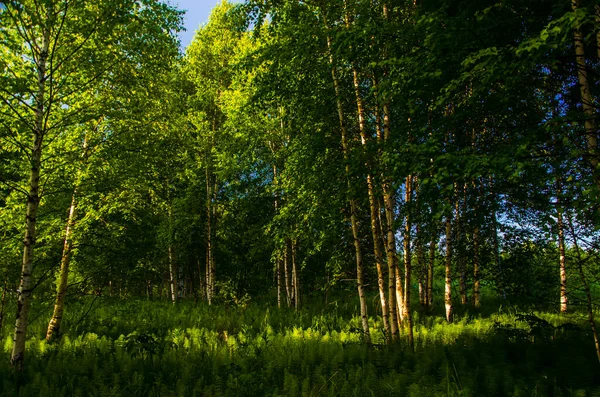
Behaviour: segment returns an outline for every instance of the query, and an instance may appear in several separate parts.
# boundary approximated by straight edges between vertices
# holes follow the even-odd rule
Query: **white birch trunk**
[[[452,291],[451,265],[452,257],[452,224],[449,216],[446,220],[446,243],[445,278],[445,293],[444,298],[446,318],[448,322],[452,322],[453,318]]]
[[[45,111],[47,75],[46,71],[50,41],[50,30],[47,26],[43,32],[42,46],[37,63],[38,87],[35,99],[35,123],[33,133],[33,144],[31,154],[31,163],[28,198],[27,196],[27,204],[26,223],[20,284],[17,293],[17,308],[14,334],[13,339],[14,343],[11,355],[11,365],[19,370],[23,369],[26,335],[28,324],[28,318],[32,293],[32,278],[34,249],[36,241],[36,231],[37,213],[39,205],[39,185],[42,153],[45,130]]]
[[[68,281],[69,267],[72,254],[72,228],[74,227],[76,212],[76,191],[73,192],[67,223],[60,268],[59,281],[57,287],[57,291],[53,314],[48,326],[45,340],[49,342],[60,336],[60,330],[64,309],[64,302],[66,295]]]
[[[361,319],[363,330],[363,334],[365,342],[370,343],[370,335],[365,291],[364,286],[362,256],[358,226],[357,213],[358,210],[356,200],[351,196],[349,197],[350,211],[350,218],[354,244],[357,273],[357,286],[360,304]],[[336,99],[336,103],[341,133],[341,140],[343,156],[346,163],[345,172],[347,180],[348,190],[352,187],[349,160],[349,154],[348,133],[342,103],[338,77],[334,60],[332,40],[329,31],[329,27],[325,19],[325,24],[328,31],[327,36],[327,45],[329,53],[329,60]]]

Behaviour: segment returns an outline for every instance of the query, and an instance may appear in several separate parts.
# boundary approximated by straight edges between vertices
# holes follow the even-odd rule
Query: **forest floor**
[[[30,325],[24,373],[18,374],[9,367],[9,355],[12,344],[8,319],[4,327],[0,362],[1,396],[338,396],[534,396],[594,396],[600,394],[600,369],[586,317],[581,312],[563,316],[553,313],[497,308],[478,312],[463,307],[451,325],[438,315],[426,316],[418,310],[415,314],[415,348],[413,353],[404,340],[392,345],[387,345],[380,317],[371,317],[373,344],[368,346],[361,342],[360,318],[351,314],[359,312],[351,301],[340,299],[318,309],[295,311],[250,304],[247,308],[209,306],[180,301],[175,306],[165,301],[91,298],[72,303],[68,308],[71,321],[59,342],[48,344],[44,341],[45,325],[43,316],[36,317]]]

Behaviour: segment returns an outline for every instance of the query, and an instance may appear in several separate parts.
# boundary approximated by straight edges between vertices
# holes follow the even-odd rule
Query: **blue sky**
[[[187,11],[185,15],[184,24],[186,31],[180,33],[182,47],[186,48],[192,40],[193,37],[196,30],[201,24],[206,23],[213,7],[221,2],[221,0],[171,0],[171,3],[181,9]]]

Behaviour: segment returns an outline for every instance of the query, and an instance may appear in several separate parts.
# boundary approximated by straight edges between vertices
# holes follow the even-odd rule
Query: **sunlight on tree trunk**
[[[388,307],[385,295],[385,288],[383,272],[382,270],[383,258],[381,243],[380,228],[378,224],[379,213],[380,213],[375,197],[373,176],[371,172],[371,163],[368,159],[365,165],[368,169],[366,179],[370,213],[371,232],[373,241],[373,248],[378,279],[378,284],[383,323],[386,336],[390,333]],[[366,128],[363,102],[360,90],[360,81],[357,68],[353,64],[352,68],[353,74],[353,81],[359,124],[359,130],[361,139],[361,143],[365,152],[367,151],[368,140]],[[349,22],[347,17],[346,23],[349,28]]]
[[[49,342],[60,336],[60,330],[64,309],[64,302],[67,290],[69,267],[72,254],[72,230],[74,226],[76,214],[76,190],[73,192],[71,205],[69,211],[63,248],[60,269],[59,280],[57,284],[57,291],[53,314],[47,328],[46,339]]]
[[[445,267],[445,293],[444,298],[446,319],[449,323],[453,321],[452,287],[452,275],[451,271],[452,255],[453,248],[452,237],[452,223],[450,217],[446,217],[445,225],[446,239]]]
[[[33,132],[33,144],[31,152],[31,164],[27,204],[26,227],[25,233],[20,285],[17,294],[17,309],[14,336],[14,343],[11,355],[11,364],[19,370],[23,370],[23,364],[29,311],[31,302],[33,275],[33,258],[36,241],[36,230],[37,214],[40,201],[39,192],[40,173],[43,143],[46,127],[46,120],[45,115],[48,110],[46,106],[46,86],[48,79],[46,72],[48,57],[48,52],[50,48],[50,29],[47,25],[43,30],[42,41],[37,63],[37,93],[35,101],[35,122]],[[53,9],[47,9],[46,23],[50,24],[50,17],[53,13]]]
[[[327,45],[329,53],[329,61],[336,99],[336,104],[340,126],[343,156],[346,163],[345,170],[348,188],[350,211],[350,217],[355,253],[357,276],[357,286],[360,304],[361,319],[363,330],[363,334],[365,342],[370,343],[370,333],[369,329],[366,296],[364,289],[363,264],[358,225],[357,214],[358,209],[356,200],[352,195],[351,191],[352,187],[349,159],[349,152],[348,133],[341,100],[340,85],[336,69],[336,64],[334,60],[332,40],[329,32],[329,28],[324,13],[323,15],[325,27],[328,31],[327,36]]]

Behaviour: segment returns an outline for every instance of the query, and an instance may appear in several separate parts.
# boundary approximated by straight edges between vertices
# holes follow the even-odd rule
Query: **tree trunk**
[[[393,199],[389,187],[389,182],[386,182],[385,176],[382,172],[382,182],[381,186],[383,193],[383,205],[379,204],[380,210],[378,214],[381,241],[385,250],[388,270],[388,291],[387,298],[390,334],[390,341],[396,341],[398,338],[398,315],[396,297],[396,275],[397,263],[395,239],[389,240],[390,235],[394,238],[393,223],[394,216],[393,211]],[[375,116],[377,133],[376,134],[379,147],[378,152],[378,157],[381,157],[381,146],[390,135],[389,104],[384,104],[383,109],[383,130],[381,127],[379,113],[376,106]],[[373,83],[375,94],[378,97],[378,83],[374,76]],[[385,216],[382,220],[381,213],[382,207]],[[390,227],[390,218],[392,222]]]
[[[290,277],[289,264],[290,260],[289,255],[289,249],[288,240],[286,239],[285,241],[283,255],[284,279],[285,283],[286,297],[287,307],[292,307],[292,287]]]
[[[475,308],[479,309],[481,306],[480,277],[481,279],[480,270],[481,265],[480,260],[480,218],[479,214],[480,210],[480,205],[483,199],[483,180],[479,180],[479,187],[474,180],[473,187],[477,194],[477,201],[474,210],[475,214],[473,220],[474,223],[472,239],[473,237],[473,303]],[[473,137],[473,142],[475,142],[475,134]],[[475,143],[473,143],[473,147],[475,147]]]
[[[297,262],[297,244],[294,239],[291,244],[292,256],[292,278],[293,284],[294,306],[297,311],[300,306],[299,288]]]
[[[428,284],[428,279],[427,264],[425,259],[425,255],[424,238],[422,228],[417,224],[417,261],[419,272],[419,278],[418,282],[419,292],[419,302],[422,308],[427,308],[428,296],[427,297],[428,292],[427,288]]]
[[[426,308],[427,294],[426,285],[427,274],[426,270],[422,220],[421,193],[417,175],[413,179],[413,189],[416,197],[415,202],[415,210],[412,212],[416,215],[414,220],[416,233],[415,237],[417,266],[418,272],[418,285],[419,303],[422,308]]]
[[[363,329],[363,333],[365,342],[370,343],[370,334],[368,322],[368,318],[366,298],[364,287],[362,255],[360,241],[357,214],[358,210],[356,200],[351,192],[352,185],[351,180],[348,137],[348,133],[342,105],[339,81],[334,60],[332,40],[329,31],[330,29],[325,18],[324,20],[327,31],[327,45],[329,53],[329,60],[336,99],[336,103],[341,133],[341,141],[344,160],[346,164],[345,171],[349,193],[350,215],[351,225],[355,250],[355,254],[357,273],[357,286],[360,303],[361,319]],[[326,18],[324,12],[322,17]]]
[[[575,29],[573,33],[578,82],[579,82],[580,94],[583,110],[585,117],[584,125],[586,133],[587,152],[583,155],[591,167],[595,183],[600,187],[600,178],[598,166],[599,165],[598,150],[598,141],[597,132],[595,128],[595,119],[596,113],[590,88],[586,63],[584,36],[580,29]],[[579,5],[579,0],[571,0],[571,5],[574,12],[578,11]]]
[[[438,232],[434,232],[429,246],[429,258],[427,272],[428,276],[427,277],[427,296],[428,300],[427,304],[427,308],[430,312],[433,307],[433,274],[435,258],[436,241]]]
[[[388,299],[390,318],[390,326],[393,340],[398,340],[398,326],[401,321],[398,309],[401,303],[401,298],[403,295],[403,288],[401,278],[398,272],[398,265],[397,248],[394,227],[394,203],[392,190],[389,182],[387,178],[383,178],[382,186],[384,205],[386,223],[387,245],[386,250],[388,266],[388,273],[389,281],[388,286],[389,290]],[[389,104],[384,103],[383,107],[384,115],[384,135],[383,140],[385,141],[389,139],[391,131],[389,115],[390,113]]]
[[[177,290],[176,271],[174,262],[173,257],[173,252],[172,247],[170,244],[168,247],[169,276],[169,281],[171,296],[172,303],[175,304],[177,299]]]
[[[448,322],[452,322],[453,318],[452,291],[451,265],[452,257],[452,225],[450,217],[447,217],[445,222],[446,236],[446,245],[445,268],[445,295],[444,299],[445,305],[446,318]]]
[[[278,308],[281,308],[282,294],[282,284],[281,275],[282,271],[281,267],[282,265],[282,261],[278,253],[278,256],[276,260],[276,266],[277,288],[277,302]]]
[[[212,297],[213,299],[211,288],[211,271],[210,258],[208,252],[206,252],[205,265],[205,278],[206,298],[208,305],[212,305]]]
[[[480,235],[479,226],[475,225],[473,232],[473,301],[475,308],[481,308],[480,285],[480,246]]]
[[[566,257],[565,250],[563,215],[562,210],[559,208],[557,212],[558,239],[559,249],[559,257],[560,279],[560,313],[566,313],[568,304],[567,289]]]
[[[403,297],[401,280],[399,283],[397,248],[394,230],[394,222],[395,216],[394,211],[393,192],[390,186],[391,184],[384,171],[382,173],[382,185],[384,208],[386,224],[386,252],[388,267],[388,301],[390,320],[391,338],[392,342],[398,339],[398,332],[400,320],[398,307],[401,302],[398,300],[398,296]],[[389,140],[391,136],[391,127],[389,98],[382,98],[383,122],[383,137],[378,129],[377,133],[378,143],[381,145]],[[387,2],[383,2],[383,15],[386,22],[390,19],[388,6]],[[384,66],[383,74],[386,78],[389,74],[386,66]],[[387,58],[387,51],[384,46],[383,60]]]
[[[504,285],[504,277],[500,256],[497,220],[495,208],[495,201],[492,205],[492,211],[493,233],[493,240],[494,260],[495,266],[497,270],[498,274],[497,278],[498,282],[497,286],[501,293],[503,299],[506,299],[506,291]]]
[[[405,222],[404,245],[404,278],[405,282],[404,289],[404,298],[403,307],[404,311],[403,316],[406,321],[406,325],[408,333],[408,338],[409,346],[414,350],[413,328],[411,306],[411,273],[412,269],[411,252],[411,231],[412,225],[411,210],[413,183],[413,177],[410,175],[406,177],[405,190],[405,203],[408,207]]]
[[[364,339],[366,343],[370,343],[370,333],[368,321],[368,316],[366,296],[364,289],[364,279],[362,261],[362,256],[359,238],[357,215],[357,205],[355,200],[352,200],[351,205],[351,221],[354,241],[356,261],[357,271],[357,286],[360,304],[360,308]]]
[[[462,212],[461,209],[459,195],[457,190],[456,209],[456,226],[457,224],[456,233],[456,241],[455,246],[460,247],[457,251],[458,253],[457,258],[460,277],[459,284],[459,290],[461,305],[465,305],[468,304],[468,300],[466,282],[466,262],[463,238],[465,234],[465,221],[464,217],[466,216],[466,183],[463,186],[463,195]]]
[[[64,302],[66,294],[68,281],[69,267],[72,254],[72,229],[74,226],[76,214],[76,189],[73,194],[67,222],[66,231],[63,247],[60,269],[59,280],[57,287],[57,291],[53,314],[48,326],[46,336],[46,341],[50,342],[60,336],[60,330],[64,309]]]
[[[376,268],[378,277],[378,284],[384,329],[387,336],[390,332],[388,307],[385,292],[385,286],[383,273],[382,269],[383,259],[380,230],[378,220],[380,211],[375,198],[373,177],[371,171],[371,162],[367,160],[366,165],[367,171],[367,178],[366,176],[369,203],[371,227]],[[365,122],[364,108],[360,91],[360,84],[358,72],[353,64],[353,79],[359,123],[359,128],[361,139],[361,143],[366,154],[368,150],[368,140]]]
[[[215,204],[217,200],[217,179],[215,174],[212,174],[213,181],[212,196],[213,201],[211,205],[212,212],[212,216],[210,220],[211,224],[211,241],[210,258],[211,296],[213,300],[217,292],[216,289],[216,267],[215,246],[214,231],[216,230],[218,218],[217,217],[217,207]]]
[[[39,186],[43,141],[45,133],[45,109],[47,76],[46,71],[50,41],[50,29],[46,26],[43,31],[42,48],[37,61],[37,81],[38,85],[37,94],[34,101],[35,107],[35,120],[33,132],[33,145],[30,158],[31,164],[28,196],[27,201],[26,223],[20,284],[17,293],[17,306],[13,347],[11,355],[11,365],[20,371],[23,369],[26,335],[28,324],[28,318],[32,293],[32,278],[34,249],[36,241],[36,231],[37,213],[40,201],[39,192]]]
[[[81,178],[83,175],[83,170],[77,170],[73,193],[68,215],[64,242],[59,273],[59,278],[53,314],[47,328],[46,341],[50,342],[54,339],[60,337],[60,328],[64,311],[65,300],[67,289],[71,258],[72,256],[73,234],[72,230],[75,224],[77,209],[77,190],[81,183]],[[85,168],[88,157],[88,137],[86,133],[83,140],[81,157],[82,159],[82,168]],[[100,125],[102,119],[99,120],[94,129],[97,130]]]
[[[208,304],[211,305],[213,300],[214,286],[213,263],[213,258],[212,219],[213,215],[212,206],[212,190],[211,175],[208,163],[205,168],[206,188],[206,216],[207,214],[206,226],[206,292]]]
[[[281,270],[282,262],[280,253],[277,253],[275,266],[276,266],[277,297],[277,304],[278,308],[281,308],[282,294],[282,283],[281,276],[282,268]],[[276,216],[279,212],[279,198],[277,186],[278,184],[278,176],[277,167],[274,163],[272,166],[273,170],[273,183],[275,192],[274,195],[274,210]]]

